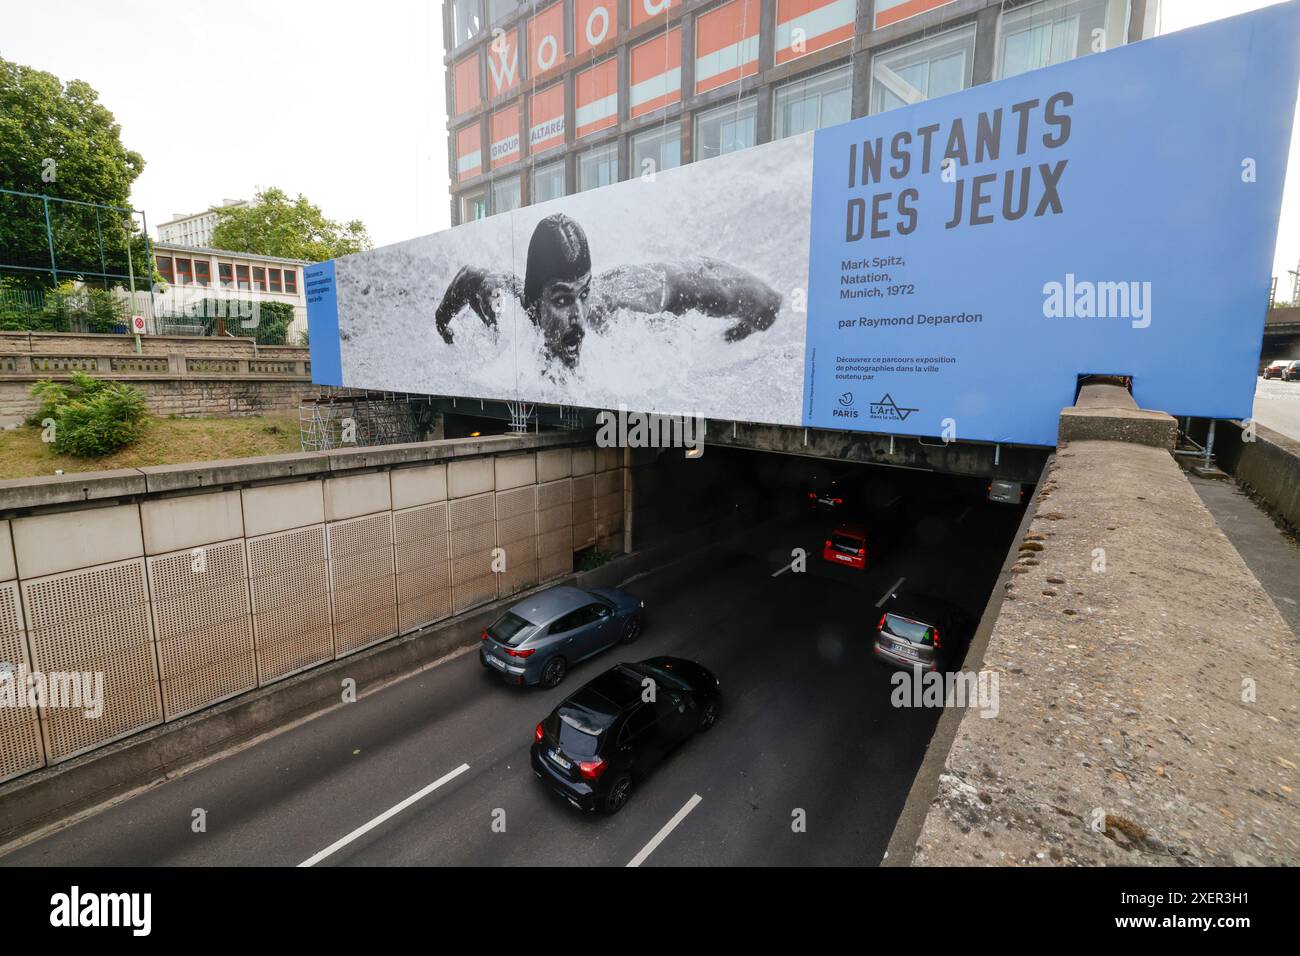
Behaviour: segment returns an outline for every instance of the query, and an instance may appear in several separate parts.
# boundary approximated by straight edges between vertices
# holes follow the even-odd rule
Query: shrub
[[[289,303],[264,301],[258,303],[258,324],[252,332],[258,345],[286,345],[287,331],[294,318],[293,306]]]
[[[42,381],[33,386],[32,393],[42,404],[29,421],[35,425],[42,425],[47,420],[54,420],[54,449],[60,453],[81,457],[102,457],[138,441],[147,423],[147,409],[144,398],[138,389],[124,383],[103,381],[81,373],[73,373],[70,382]]]

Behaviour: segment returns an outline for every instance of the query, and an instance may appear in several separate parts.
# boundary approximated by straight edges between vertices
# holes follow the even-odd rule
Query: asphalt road
[[[876,566],[865,572],[823,564],[819,553],[828,518],[804,515],[769,522],[628,585],[648,602],[648,628],[635,646],[617,648],[574,669],[561,687],[548,691],[507,687],[482,669],[474,651],[372,692],[305,723],[150,790],[0,858],[0,865],[295,865],[315,857],[318,865],[625,865],[639,856],[648,865],[877,864],[938,719],[938,711],[891,707],[889,672],[872,661],[868,644],[885,592],[936,593],[979,612],[994,581],[1022,510],[976,500],[940,499],[918,489],[889,505],[896,525]],[[616,661],[668,653],[693,657],[715,670],[721,680],[725,708],[714,730],[689,741],[639,786],[625,810],[610,818],[583,815],[543,789],[528,765],[534,725],[563,697]],[[808,549],[808,571],[786,570],[795,546]],[[206,811],[206,832],[192,832],[195,809]],[[807,820],[805,833],[791,826],[799,809]]]
[[[1295,440],[1300,440],[1300,382],[1288,382],[1258,379],[1253,409],[1253,419],[1263,425]]]

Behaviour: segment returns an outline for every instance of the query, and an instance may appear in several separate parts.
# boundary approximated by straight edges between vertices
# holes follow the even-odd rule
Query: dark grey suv
[[[569,586],[559,586],[534,594],[512,607],[481,634],[480,661],[485,668],[498,672],[509,684],[539,684],[545,687],[557,686],[573,665],[616,644],[634,642],[644,626],[644,601],[616,588],[584,590]]]

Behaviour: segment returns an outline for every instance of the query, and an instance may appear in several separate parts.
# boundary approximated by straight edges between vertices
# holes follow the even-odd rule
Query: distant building
[[[188,304],[203,298],[237,298],[255,301],[275,301],[289,303],[294,307],[294,320],[289,332],[289,343],[293,343],[296,334],[306,328],[306,303],[301,270],[311,262],[221,250],[160,241],[154,245],[155,266],[169,289],[158,296],[155,306],[161,314],[182,313]]]
[[[250,204],[247,200],[225,199],[220,207],[213,207],[201,212],[192,214],[176,213],[171,221],[161,224],[157,227],[159,242],[176,244],[195,247],[210,247],[213,240],[213,233],[217,220],[218,209],[244,208]]]
[[[925,100],[1155,35],[1160,0],[443,0],[452,223],[459,223],[680,165]]]

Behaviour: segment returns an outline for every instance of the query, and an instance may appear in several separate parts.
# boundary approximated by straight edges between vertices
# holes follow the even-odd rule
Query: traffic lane
[[[1260,379],[1257,384],[1252,413],[1252,418],[1259,423],[1293,439],[1300,440],[1300,382],[1288,382]]]
[[[541,694],[514,691],[486,678],[473,655],[455,660],[372,694],[199,771],[159,787],[12,855],[4,863],[293,863],[302,860],[405,798],[462,761],[486,763],[481,772],[497,767],[502,759],[483,743],[523,738],[517,752],[526,756],[528,732],[538,719],[575,686],[610,664],[608,653],[578,668],[561,688]],[[689,583],[684,588],[680,574],[659,573],[636,585],[671,618],[723,633],[717,623],[704,620]],[[742,593],[738,585],[713,579],[729,559],[712,555],[699,582],[709,581],[717,594]],[[689,655],[700,648],[696,640],[659,647],[644,638],[637,646],[639,657],[669,649]],[[470,787],[477,777],[467,774],[430,799],[444,800]],[[208,811],[208,832],[195,835],[189,826],[196,806]],[[748,576],[750,586],[767,576],[762,568]],[[523,765],[522,759],[503,765],[513,770]],[[731,606],[724,600],[711,605],[721,610]],[[750,629],[761,634],[764,620]],[[637,832],[626,846],[645,836]]]
[[[481,772],[482,786],[467,787],[419,810],[339,859],[339,863],[617,865],[625,863],[698,792],[703,799],[651,855],[646,863],[715,864],[878,863],[938,718],[938,711],[892,707],[891,673],[870,657],[875,610],[863,614],[874,577],[882,580],[901,566],[912,570],[914,580],[933,590],[952,576],[952,561],[936,562],[936,549],[926,563],[886,566],[871,574],[825,564],[826,573],[771,575],[772,557],[811,532],[802,519],[736,536],[690,577],[678,595],[658,595],[650,627],[629,658],[665,653],[693,657],[715,670],[723,681],[724,713],[714,731],[691,740],[639,785],[628,806],[613,819],[579,813],[536,782],[528,762],[528,741],[495,753]],[[972,567],[983,572],[984,594],[990,588],[1018,516],[1015,509],[993,507],[966,526]],[[797,810],[807,828],[794,828]]]
[[[482,668],[475,651],[380,689],[340,707],[183,776],[150,789],[0,858],[0,865],[295,865],[464,762],[472,766],[502,741],[529,742],[536,722],[577,686],[620,657],[613,650],[577,666],[558,689],[511,688]],[[689,604],[674,576],[647,577],[637,588],[654,606],[670,598]],[[206,832],[195,833],[191,826],[196,808],[206,812]],[[468,774],[449,788],[459,789],[475,778]]]

